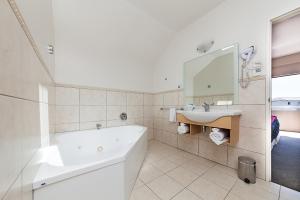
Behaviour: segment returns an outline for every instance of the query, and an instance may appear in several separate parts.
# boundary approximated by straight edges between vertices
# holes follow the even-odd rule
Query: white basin
[[[182,110],[176,112],[182,114],[187,118],[192,121],[197,122],[201,122],[205,123],[212,122],[222,117],[229,116],[236,116],[241,115],[241,111],[237,110],[224,110],[205,112],[201,110],[186,111]]]

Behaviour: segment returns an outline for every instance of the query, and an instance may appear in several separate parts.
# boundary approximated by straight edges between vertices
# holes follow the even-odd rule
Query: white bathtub
[[[41,163],[36,177],[33,183],[34,196],[34,200],[103,200],[128,200],[132,189],[133,189],[137,175],[144,159],[147,147],[147,141],[146,128],[139,126],[125,126],[121,127],[109,128],[98,130],[83,131],[68,133],[56,134],[54,138],[54,145],[41,150]]]

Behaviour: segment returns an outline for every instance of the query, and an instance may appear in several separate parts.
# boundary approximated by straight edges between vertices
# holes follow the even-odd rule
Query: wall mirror
[[[187,104],[202,105],[204,102],[215,105],[227,105],[238,104],[238,74],[239,70],[238,57],[238,44],[234,44],[196,58],[185,63],[184,66],[184,75],[183,79],[184,81],[184,85],[185,103]]]

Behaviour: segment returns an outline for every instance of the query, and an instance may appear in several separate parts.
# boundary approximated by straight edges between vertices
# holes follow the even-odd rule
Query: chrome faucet
[[[210,110],[210,104],[209,104],[205,102],[204,102],[202,106],[204,108],[205,112],[209,112]]]
[[[97,122],[96,127],[98,130],[101,129],[102,125],[98,123]]]

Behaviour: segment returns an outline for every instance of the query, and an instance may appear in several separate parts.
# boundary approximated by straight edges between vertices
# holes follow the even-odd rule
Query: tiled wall
[[[110,127],[131,124],[145,125],[148,129],[149,139],[153,137],[157,140],[170,145],[228,166],[233,168],[237,168],[238,155],[247,155],[257,160],[257,176],[261,178],[265,179],[265,138],[266,134],[265,113],[265,79],[253,81],[247,89],[240,89],[239,94],[239,104],[231,106],[212,106],[212,109],[237,109],[242,110],[242,116],[240,122],[240,138],[238,143],[234,146],[225,145],[217,146],[208,138],[208,133],[202,133],[194,135],[177,135],[177,124],[168,122],[168,110],[161,110],[160,108],[178,107],[183,107],[185,103],[185,99],[181,90],[176,91],[153,94],[138,93],[105,89],[84,88],[72,86],[56,86],[56,121],[55,128],[56,132],[61,132],[90,129],[95,129],[97,123],[101,123],[103,127]],[[128,116],[128,121],[121,121],[119,117],[121,112],[127,112]],[[208,97],[204,100],[210,103],[215,102],[213,98]]]
[[[15,199],[32,200],[32,191],[31,184],[35,169],[33,165],[27,165],[41,144],[41,137],[40,112],[41,108],[46,108],[51,104],[53,109],[54,103],[54,85],[50,76],[34,50],[33,45],[26,35],[10,6],[7,0],[0,0],[0,22],[1,26],[0,31],[0,159],[0,199],[6,200]],[[44,90],[42,94],[38,86],[43,86]],[[48,97],[44,91],[48,90]],[[48,129],[48,126],[43,127]]]
[[[183,107],[185,100],[183,96],[183,91],[168,92],[156,94],[154,96],[154,138],[160,141],[206,158],[231,167],[233,168],[237,168],[237,164],[238,156],[243,155],[249,156],[253,158],[257,161],[257,176],[261,178],[265,179],[265,146],[266,128],[265,105],[265,80],[260,80],[252,81],[249,87],[245,89],[240,88],[239,95],[239,104],[231,106],[213,106],[212,109],[237,109],[242,110],[242,114],[240,124],[240,137],[239,141],[235,146],[225,145],[218,146],[211,142],[208,137],[208,133],[203,133],[191,136],[189,135],[178,135],[176,129],[176,123],[168,123],[168,111],[161,111],[160,107]],[[208,99],[208,102],[213,100]]]
[[[56,115],[55,132],[64,132],[81,130],[94,129],[96,128],[96,124],[100,123],[104,127],[110,127],[133,124],[148,126],[148,135],[150,140],[153,136],[153,95],[151,94],[133,92],[112,90],[107,89],[89,88],[70,86],[56,86]],[[120,114],[125,111],[128,116],[127,120],[123,122],[120,118]]]

